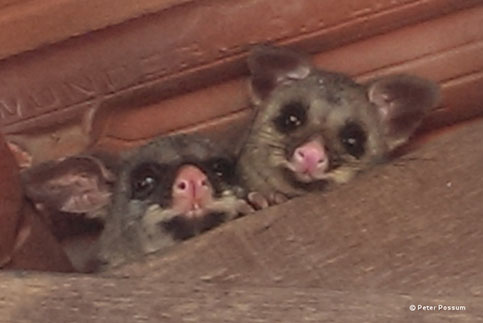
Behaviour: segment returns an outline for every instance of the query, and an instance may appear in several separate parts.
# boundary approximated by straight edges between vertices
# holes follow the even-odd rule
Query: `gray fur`
[[[366,85],[358,84],[346,75],[317,69],[308,63],[306,56],[288,50],[274,47],[262,46],[253,51],[248,60],[251,73],[251,90],[257,113],[250,133],[240,156],[238,169],[244,184],[249,191],[263,194],[273,205],[276,196],[281,194],[286,197],[299,196],[309,191],[322,189],[327,183],[340,183],[347,182],[358,172],[385,160],[391,151],[405,142],[420,123],[423,115],[437,104],[439,97],[439,89],[435,83],[414,76],[402,75],[391,76],[376,80]],[[294,148],[313,136],[321,136],[330,154],[332,165],[326,180],[309,183],[301,183],[294,180],[283,166],[292,153]],[[279,131],[273,122],[280,113],[284,105],[293,101],[300,102],[309,107],[307,111],[307,121],[298,129],[289,134]],[[349,122],[354,122],[361,126],[367,136],[364,154],[357,159],[346,152],[339,138],[340,128]],[[306,67],[310,66],[310,73],[290,73]]]
[[[194,160],[205,160],[215,157],[226,157],[226,153],[215,146],[208,140],[197,136],[179,135],[172,137],[166,137],[155,140],[144,146],[134,150],[125,155],[123,164],[114,193],[112,208],[106,222],[105,228],[100,240],[99,258],[104,262],[104,266],[112,267],[131,259],[135,259],[146,254],[167,248],[180,242],[164,229],[160,224],[164,216],[166,221],[172,219],[167,208],[169,201],[158,204],[150,200],[143,201],[131,199],[130,175],[131,171],[140,164],[153,161],[164,164],[179,165]],[[243,192],[239,186],[223,182],[219,182],[219,195],[214,210],[224,214],[224,222],[232,219],[251,210],[246,202],[241,199]],[[155,222],[148,219],[149,214],[154,215]],[[215,181],[211,177],[209,181]],[[166,174],[168,179],[170,174]]]

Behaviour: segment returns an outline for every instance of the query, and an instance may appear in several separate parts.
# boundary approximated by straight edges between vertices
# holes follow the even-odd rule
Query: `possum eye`
[[[225,180],[227,180],[233,177],[234,175],[234,165],[232,161],[226,158],[213,158],[215,159],[211,159],[208,163],[209,168],[212,170],[215,175]]]
[[[131,174],[131,190],[133,199],[138,199],[142,200],[147,198],[151,194],[152,194],[157,187],[159,183],[160,169],[159,165],[152,163],[148,163],[140,166],[135,169]]]
[[[295,130],[306,123],[307,117],[306,113],[307,107],[299,101],[293,101],[283,105],[281,109],[280,114],[275,118],[274,123],[278,131],[282,133],[289,133]]]
[[[364,154],[365,150],[366,134],[360,125],[354,122],[349,122],[344,125],[339,132],[339,137],[342,144],[348,153],[358,159]]]

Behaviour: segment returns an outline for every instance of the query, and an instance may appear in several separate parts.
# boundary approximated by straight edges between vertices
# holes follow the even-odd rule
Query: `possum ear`
[[[368,87],[367,94],[369,99],[375,106],[382,124],[387,144],[391,150],[406,142],[419,125],[426,113],[437,105],[440,100],[440,91],[439,87],[435,82],[423,79],[415,76],[405,75],[394,75],[381,78],[370,83]]]
[[[22,181],[26,196],[39,206],[52,210],[71,213],[89,213],[97,210],[105,206],[110,202],[112,191],[112,185],[115,180],[114,174],[108,169],[100,158],[86,155],[69,157],[55,161],[43,163],[26,170],[22,174]]]
[[[291,80],[297,80],[306,78],[310,73],[312,69],[312,65],[307,56],[288,49],[263,45],[261,45],[254,48],[250,53],[248,59],[248,65],[251,75],[250,84],[252,95],[252,99],[255,104],[259,104],[263,100],[281,83]]]

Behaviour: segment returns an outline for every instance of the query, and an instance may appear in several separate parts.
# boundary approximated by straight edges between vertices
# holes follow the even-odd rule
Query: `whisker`
[[[279,146],[269,144],[268,147],[269,149],[270,147],[270,153],[272,154],[276,154],[285,155],[286,152],[284,148]]]
[[[411,162],[415,162],[419,161],[426,162],[434,162],[435,158],[414,157],[413,157],[403,157],[395,159],[390,164],[396,167],[403,167],[407,164]]]
[[[436,159],[431,157],[432,158],[424,157],[414,157],[405,156],[395,159],[397,162],[397,160],[402,161],[436,161]]]

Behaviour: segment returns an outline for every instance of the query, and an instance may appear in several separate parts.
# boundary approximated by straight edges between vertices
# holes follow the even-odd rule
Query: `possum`
[[[99,258],[103,267],[112,267],[131,259],[169,247],[204,232],[225,222],[253,211],[252,207],[243,199],[245,192],[238,184],[235,165],[235,159],[208,140],[195,135],[178,135],[159,139],[129,153],[120,171],[114,193],[111,211],[100,239]]]
[[[204,232],[236,217],[252,212],[253,208],[242,198],[246,195],[238,184],[234,157],[219,148],[207,139],[192,134],[158,138],[145,145],[126,152],[117,158],[117,162],[93,155],[72,156],[38,165],[27,171],[22,176],[26,195],[43,214],[53,233],[62,244],[76,271],[91,272],[105,270],[159,250],[164,249]]]
[[[309,192],[321,190],[331,183],[346,183],[358,172],[385,161],[396,148],[405,143],[419,125],[426,113],[438,104],[440,96],[439,86],[434,82],[415,76],[403,74],[385,76],[360,85],[345,74],[317,69],[305,55],[288,49],[264,45],[253,48],[248,58],[248,66],[251,73],[250,82],[250,91],[256,114],[249,134],[240,155],[237,172],[249,192],[249,199],[256,207],[266,207]]]

